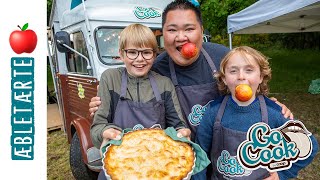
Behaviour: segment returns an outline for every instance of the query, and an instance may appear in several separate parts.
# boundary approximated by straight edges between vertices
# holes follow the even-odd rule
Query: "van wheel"
[[[70,165],[73,176],[78,180],[89,180],[93,179],[96,180],[98,176],[98,173],[90,170],[84,162],[82,156],[80,148],[80,141],[77,135],[77,133],[74,133],[71,143],[70,150]]]

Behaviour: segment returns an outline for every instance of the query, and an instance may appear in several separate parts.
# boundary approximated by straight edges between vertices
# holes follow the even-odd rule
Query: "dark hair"
[[[166,17],[168,12],[171,11],[179,9],[184,10],[190,10],[194,11],[197,17],[197,19],[201,26],[202,26],[202,20],[201,13],[200,9],[187,0],[176,0],[167,5],[162,14],[162,27],[163,27],[166,21]]]

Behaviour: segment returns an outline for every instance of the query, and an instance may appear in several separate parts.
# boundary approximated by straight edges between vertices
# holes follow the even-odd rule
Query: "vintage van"
[[[73,174],[76,179],[96,179],[97,172],[101,171],[102,165],[99,150],[93,146],[90,136],[90,126],[93,119],[89,116],[88,105],[92,97],[96,96],[99,79],[103,71],[109,68],[115,68],[123,65],[123,62],[119,60],[118,51],[118,47],[119,33],[127,26],[132,23],[141,23],[151,28],[154,32],[157,38],[160,49],[163,48],[163,42],[161,28],[162,13],[163,9],[172,0],[88,0],[84,1],[78,0],[54,0],[49,23],[50,29],[49,43],[50,40],[52,49],[48,51],[50,64],[54,81],[55,91],[59,108],[63,121],[64,129],[70,144],[70,164]]]

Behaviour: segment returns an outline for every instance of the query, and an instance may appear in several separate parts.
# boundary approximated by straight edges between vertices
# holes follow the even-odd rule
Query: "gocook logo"
[[[201,121],[205,111],[206,111],[208,104],[212,101],[210,101],[205,105],[203,106],[199,104],[194,105],[191,109],[191,111],[189,115],[188,116],[188,120],[190,124],[194,126],[198,126],[199,125]]]
[[[217,168],[220,173],[227,176],[234,177],[248,176],[250,175],[252,171],[247,170],[242,167],[237,160],[237,157],[235,156],[231,156],[229,152],[225,150],[223,150],[218,158],[217,163]]]
[[[133,13],[134,11],[135,16],[139,19],[145,19],[154,18],[161,17],[161,15],[159,11],[158,11],[154,8],[149,8],[139,7],[135,7]]]
[[[301,121],[295,120],[290,120],[280,127],[275,129],[271,129],[267,124],[263,123],[259,123],[252,125],[247,134],[247,140],[241,143],[238,148],[237,154],[238,160],[243,167],[250,170],[254,170],[260,168],[264,168],[271,172],[289,169],[293,163],[299,160],[303,160],[309,157],[311,153],[312,147],[311,139],[310,138],[311,134],[305,127]]]
[[[144,129],[144,126],[140,124],[137,124],[131,129],[136,130],[140,130]]]

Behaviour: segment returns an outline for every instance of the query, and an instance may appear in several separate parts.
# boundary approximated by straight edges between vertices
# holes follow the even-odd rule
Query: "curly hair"
[[[265,56],[260,52],[250,47],[246,46],[241,46],[231,50],[222,60],[220,66],[220,71],[215,74],[214,75],[217,80],[218,89],[222,95],[228,94],[230,93],[226,84],[224,83],[223,78],[225,78],[225,70],[227,62],[228,62],[232,55],[238,53],[247,61],[249,61],[247,56],[251,56],[258,64],[260,68],[260,74],[263,79],[259,86],[257,90],[257,94],[268,95],[269,91],[269,88],[267,84],[268,82],[271,78],[271,69],[269,66],[268,58]]]

